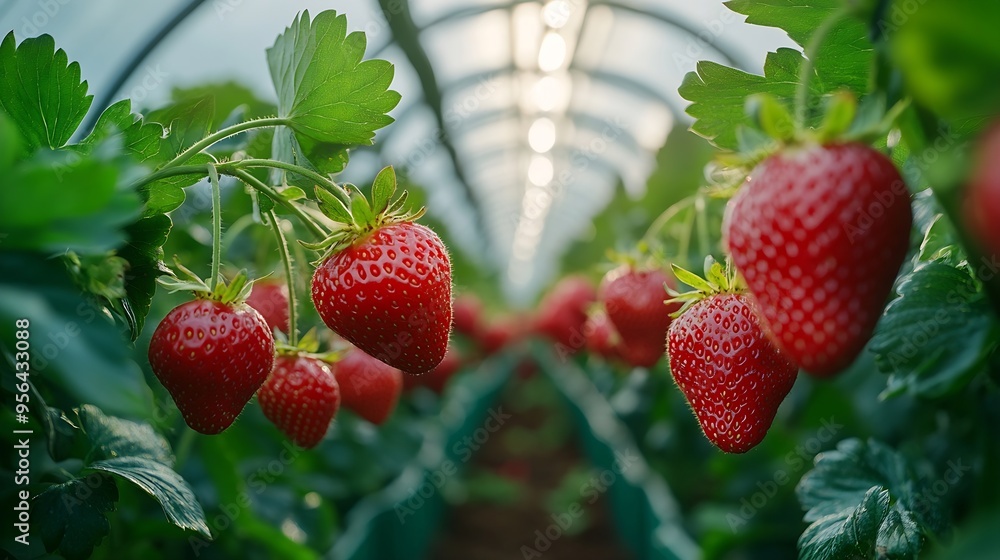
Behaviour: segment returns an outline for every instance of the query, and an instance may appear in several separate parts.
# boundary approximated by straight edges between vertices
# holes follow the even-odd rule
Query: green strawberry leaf
[[[148,458],[147,457],[118,457],[90,463],[88,469],[107,472],[117,475],[133,483],[152,496],[160,503],[168,519],[179,527],[195,531],[211,539],[211,533],[206,522],[204,512],[191,489],[180,475],[164,464]]]
[[[841,89],[848,89],[859,94],[868,91],[868,78],[873,62],[874,53],[873,46],[869,40],[867,26],[861,19],[844,17],[832,28],[819,47],[814,64],[816,74],[813,80],[818,81],[822,92],[829,92]],[[747,16],[747,23],[778,28],[786,31],[791,39],[804,48],[820,24],[844,6],[844,0],[769,0],[765,2],[754,0],[730,0],[724,4],[734,11]]]
[[[101,459],[111,459],[119,457],[130,457],[143,458],[158,462],[168,467],[173,467],[174,457],[166,440],[148,425],[106,415],[96,406],[85,404],[78,409],[79,424],[83,429],[91,443],[92,447],[89,457]]]
[[[745,111],[750,115],[760,129],[764,131],[769,138],[785,141],[792,139],[795,133],[795,124],[791,114],[787,107],[770,94],[763,93],[751,95],[747,98]]]
[[[381,214],[387,210],[390,202],[397,188],[397,182],[395,172],[392,166],[388,166],[380,171],[373,182],[372,189],[372,210],[377,215]]]
[[[959,131],[972,132],[992,121],[1000,100],[1000,82],[994,78],[1000,74],[1000,44],[995,37],[995,23],[1000,20],[1000,3],[975,0],[921,1],[918,8],[893,17],[885,24],[891,24],[889,38],[893,60],[904,77],[907,90],[922,105],[951,121]],[[895,4],[893,10],[899,13],[907,4]]]
[[[898,554],[895,558],[916,558],[926,535],[940,533],[944,528],[944,517],[939,500],[927,499],[928,488],[915,474],[915,469],[905,457],[889,447],[874,440],[866,442],[852,438],[840,442],[835,450],[818,455],[814,469],[804,475],[795,490],[805,511],[804,520],[812,523],[799,540],[801,558],[828,559],[850,557],[875,558],[877,549],[890,548]]]
[[[890,496],[888,491],[881,487],[872,487],[865,494],[857,508],[846,508],[840,512],[822,517],[808,527],[798,539],[799,560],[839,560],[845,558],[868,558],[873,556],[881,526],[889,513]]]
[[[169,160],[184,150],[205,137],[211,132],[211,126],[215,118],[215,105],[214,98],[210,96],[204,96],[199,98],[190,98],[181,100],[167,106],[148,113],[145,117],[145,121],[158,123],[163,126],[167,133],[160,151]]]
[[[173,469],[174,457],[166,440],[148,425],[106,415],[99,409],[91,405],[83,405],[77,412],[82,427],[93,447],[87,457],[86,469],[108,472],[122,477],[135,484],[158,500],[170,521],[179,527],[194,530],[211,539],[202,508],[187,483]]]
[[[166,160],[166,155],[161,153],[161,143],[164,132],[163,128],[159,123],[144,122],[140,116],[131,112],[131,100],[125,99],[112,105],[103,111],[90,134],[79,143],[70,147],[82,153],[88,153],[101,142],[118,134],[123,138],[123,150],[140,163],[152,165]]]
[[[289,119],[289,129],[279,129],[274,136],[274,157],[302,164],[288,157],[309,159],[321,172],[331,173],[339,171],[346,159],[346,149],[350,146],[371,144],[376,130],[394,121],[386,114],[398,104],[400,97],[398,93],[388,89],[395,72],[391,63],[381,60],[362,61],[366,46],[366,38],[363,32],[347,33],[347,18],[332,11],[321,12],[312,21],[307,10],[299,15],[267,52],[269,68],[278,96],[278,116]]]
[[[24,142],[16,125],[6,113],[0,107],[0,172],[5,172],[13,166],[15,162],[24,156]]]
[[[125,228],[127,239],[126,243],[118,252],[118,256],[126,260],[129,265],[125,278],[125,297],[122,305],[127,307],[128,311],[125,315],[131,331],[131,341],[135,341],[142,330],[156,289],[156,279],[167,272],[162,262],[163,254],[162,248],[173,225],[170,217],[164,214],[158,214],[141,219]]]
[[[768,94],[782,103],[790,105],[794,98],[800,65],[804,59],[798,50],[782,48],[767,55],[763,76],[751,74],[710,61],[700,61],[695,71],[687,74],[678,90],[680,96],[692,102],[686,112],[696,120],[691,129],[721,149],[736,150],[740,147],[736,136],[738,127],[749,127],[753,124],[745,110],[745,98],[752,94]],[[811,87],[815,93],[818,84],[813,83]]]
[[[56,50],[53,38],[47,34],[23,40],[15,49],[15,35],[10,31],[0,44],[0,106],[16,124],[28,149],[33,150],[42,147],[54,149],[65,145],[77,129],[91,105],[92,96],[87,95],[88,83],[80,79],[80,65],[76,62],[68,63],[68,57],[62,49]]]
[[[57,152],[39,151],[31,159],[20,162],[0,175],[0,223],[4,223],[8,236],[4,241],[5,248],[40,251],[50,253],[72,251],[80,255],[103,255],[121,245],[126,239],[120,229],[138,217],[141,204],[139,196],[124,185],[123,175],[132,171],[119,160],[107,160],[97,154],[85,157],[71,151],[62,150]]]
[[[165,163],[179,153],[178,147],[201,138],[194,138],[205,128],[206,124],[187,122],[191,119],[208,118],[209,112],[205,103],[193,104],[185,110],[179,105],[156,113],[161,119],[171,121],[174,127],[169,136],[164,137],[165,131],[163,124],[145,119],[131,112],[130,100],[122,100],[107,108],[99,118],[92,133],[80,143],[70,147],[81,153],[89,153],[98,142],[117,135],[121,135],[124,151],[140,163],[152,168]],[[169,212],[179,207],[185,200],[185,189],[207,176],[207,170],[205,175],[196,174],[175,176],[159,180],[146,185],[141,189],[145,199],[144,218]],[[212,163],[212,158],[205,154],[197,154],[187,161],[187,165],[198,165]]]
[[[889,386],[884,397],[906,392],[924,397],[939,397],[957,392],[986,367],[987,359],[996,347],[1000,331],[1000,325],[985,295],[967,271],[941,262],[929,262],[921,264],[900,280],[897,289],[899,296],[889,304],[869,344],[879,370],[890,375]]]
[[[115,480],[111,477],[97,472],[83,479],[79,478],[51,486],[35,498],[32,508],[33,518],[39,520],[38,531],[46,550],[51,553],[58,551],[66,560],[81,560],[89,558],[94,549],[111,530],[105,513],[115,511],[119,496]]]

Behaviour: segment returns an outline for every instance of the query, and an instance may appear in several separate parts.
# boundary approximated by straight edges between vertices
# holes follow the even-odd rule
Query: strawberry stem
[[[314,181],[336,196],[349,207],[350,199],[348,194],[343,188],[327,177],[312,170],[294,164],[268,159],[245,159],[237,161],[229,162],[225,166],[234,169],[257,168],[268,168],[279,169],[292,172],[308,178]]]
[[[327,238],[330,234],[326,231],[297,205],[293,202],[284,198],[271,187],[267,185],[246,171],[238,169],[233,169],[231,174],[253,188],[266,195],[276,203],[281,204],[287,208],[295,214],[311,232],[321,239]]]
[[[804,130],[806,123],[806,113],[809,96],[809,84],[815,69],[815,59],[821,45],[834,26],[842,20],[849,12],[848,8],[843,7],[836,10],[820,23],[805,46],[803,54],[805,58],[800,68],[795,98],[794,112],[795,122],[800,130]]]
[[[280,221],[275,211],[272,208],[268,213],[270,220],[270,226],[276,237],[279,252],[285,270],[286,282],[288,287],[289,337],[289,344],[294,347],[298,345],[297,316],[296,293],[296,284],[294,280],[292,260],[289,252],[286,238],[282,230]]]
[[[220,141],[235,135],[252,129],[274,127],[287,124],[288,120],[284,118],[274,117],[246,121],[220,130],[202,139],[183,151],[170,161],[161,167],[160,170],[176,167],[185,162],[198,153]]]
[[[222,235],[221,216],[221,191],[217,169],[214,164],[208,164],[207,167],[212,189],[213,229],[211,276],[209,284],[212,293],[215,293],[219,283],[221,252],[221,239]]]

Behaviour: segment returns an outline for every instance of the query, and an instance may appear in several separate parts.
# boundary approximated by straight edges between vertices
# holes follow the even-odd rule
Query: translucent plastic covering
[[[334,9],[347,14],[350,28],[367,32],[369,57],[387,58],[397,66],[393,86],[404,99],[392,114],[398,121],[378,133],[375,147],[356,150],[344,179],[359,183],[370,180],[381,165],[392,164],[428,190],[429,211],[447,223],[459,251],[500,272],[513,301],[528,301],[556,271],[561,253],[591,227],[591,220],[621,187],[631,196],[642,195],[657,152],[672,127],[688,125],[676,87],[699,59],[717,60],[759,72],[766,51],[792,43],[781,31],[749,26],[719,1],[683,2],[676,0],[408,0],[364,0],[279,2],[262,0],[163,0],[156,2],[51,0],[7,2],[0,7],[0,23],[22,38],[49,32],[81,67],[97,103],[131,96],[139,108],[165,102],[173,87],[232,80],[248,85],[263,98],[274,99],[264,52],[298,11]]]

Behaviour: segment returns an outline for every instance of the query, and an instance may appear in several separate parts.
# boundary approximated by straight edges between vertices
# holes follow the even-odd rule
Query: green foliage
[[[793,49],[783,48],[767,55],[763,77],[709,61],[698,62],[697,70],[686,75],[678,91],[682,97],[692,102],[686,112],[696,120],[691,129],[720,148],[737,151],[740,147],[737,135],[737,128],[751,126],[751,120],[745,113],[745,100],[748,95],[766,93],[789,105],[794,98],[799,70],[803,60],[801,53]]]
[[[105,513],[115,511],[115,505],[118,500],[118,490],[113,477],[96,473],[84,479],[74,479],[68,482],[51,486],[37,497],[33,505],[34,513],[45,522],[39,523],[39,532],[46,549],[50,552],[57,551],[68,560],[80,560],[88,558],[94,549],[111,530]]]
[[[983,371],[989,356],[996,347],[1000,333],[1000,325],[985,295],[967,271],[939,262],[928,262],[921,265],[900,280],[897,290],[900,297],[889,304],[869,347],[876,355],[876,362],[881,372],[891,374],[886,393],[890,395],[905,391],[926,397],[938,397],[961,391],[972,377]]]
[[[814,469],[802,477],[796,489],[801,505],[807,510],[804,520],[812,523],[799,539],[800,558],[822,560],[852,557],[865,558],[874,557],[877,550],[887,550],[892,558],[916,558],[923,544],[924,536],[941,530],[943,516],[936,501],[929,500],[924,494],[927,490],[917,479],[913,466],[898,452],[874,440],[863,442],[857,439],[847,439],[839,443],[836,450],[818,456]]]
[[[400,95],[388,89],[393,77],[393,65],[383,60],[362,61],[366,46],[366,38],[362,32],[347,33],[347,18],[332,11],[324,11],[311,20],[308,12],[303,12],[277,40],[267,53],[271,74],[278,96],[278,116],[289,119],[289,127],[277,130],[274,140],[274,155],[285,161],[300,163],[303,157],[321,171],[331,173],[340,171],[346,163],[346,149],[351,145],[371,145],[376,130],[394,121],[386,114],[398,104]]]
[[[1000,83],[995,78],[1000,72],[1000,45],[995,36],[995,22],[1000,20],[1000,4],[975,0],[925,0],[918,3],[897,1],[881,26],[888,32],[893,60],[903,75],[907,89],[916,100],[963,130],[977,130],[994,118],[1000,103]]]
[[[863,21],[855,18],[842,17],[834,26],[819,46],[814,62],[816,78],[820,84],[819,90],[826,92],[844,89],[860,93],[869,90],[868,78],[873,61],[874,49],[868,38],[868,31]],[[728,8],[747,16],[747,22],[751,24],[779,28],[787,32],[790,38],[803,48],[807,46],[815,30],[828,18],[845,8],[844,0],[775,0],[764,2],[749,0],[731,0],[725,3]]]
[[[68,63],[68,57],[62,49],[56,50],[54,39],[47,34],[23,40],[16,48],[14,33],[10,31],[0,44],[0,106],[12,119],[18,128],[27,148],[33,150],[42,147],[56,149],[66,144],[76,130],[91,105],[92,96],[87,95],[87,83],[80,80],[80,66],[76,62]]]

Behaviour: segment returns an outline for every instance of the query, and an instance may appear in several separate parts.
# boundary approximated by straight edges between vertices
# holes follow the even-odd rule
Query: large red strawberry
[[[153,372],[171,395],[188,425],[202,434],[217,434],[230,426],[267,377],[273,366],[275,345],[271,332],[261,314],[245,304],[233,304],[205,299],[200,299],[182,304],[170,312],[155,329],[149,346],[148,357]]]
[[[667,341],[667,351],[671,373],[695,414],[707,438],[721,450],[732,453],[743,453],[754,447],[763,439],[773,420],[779,406],[794,384],[797,368],[768,338],[759,323],[748,294],[732,293],[729,285],[711,285],[710,289],[685,295],[692,302],[670,326]]]
[[[316,358],[303,355],[282,355],[277,358],[272,372],[258,392],[258,401],[265,416],[272,422],[295,444],[306,449],[314,447],[322,440],[340,405],[341,397],[338,385],[330,366]]]
[[[976,150],[972,173],[969,181],[964,208],[969,229],[977,238],[981,247],[991,255],[1000,255],[1000,124],[994,124],[981,138]]]
[[[587,318],[587,307],[596,300],[596,291],[586,279],[576,276],[563,278],[540,304],[540,310],[535,322],[535,330],[558,343],[560,352],[574,353],[582,349],[585,344],[584,328]]]
[[[673,279],[659,268],[644,269],[629,265],[622,265],[608,272],[603,279],[599,291],[599,298],[603,303],[609,319],[622,339],[623,357],[633,366],[650,367],[656,364],[663,355],[666,333],[671,321],[671,314],[680,308],[679,304],[664,305],[664,301],[667,297],[666,286],[674,287]]]
[[[773,340],[801,367],[816,376],[831,376],[852,363],[868,341],[881,314],[908,247],[912,219],[909,192],[892,160],[867,146],[857,143],[795,146],[770,157],[755,168],[728,207],[723,233],[733,260],[744,277]]]
[[[257,310],[263,317],[271,329],[277,329],[285,333],[289,332],[289,298],[288,287],[285,283],[268,280],[255,282],[246,303]]]
[[[344,220],[329,240],[334,250],[316,270],[312,282],[312,298],[316,308],[326,325],[357,347],[380,360],[409,374],[421,374],[432,370],[445,356],[452,322],[451,267],[447,250],[437,235],[429,229],[411,221],[423,213],[398,213],[403,200],[389,204],[395,188],[395,176],[391,168],[385,168],[375,180],[372,204],[357,193],[353,196],[351,213],[332,195],[320,188],[315,189],[322,209],[334,218]]]
[[[374,424],[382,424],[395,411],[403,386],[403,374],[397,369],[387,365],[356,348],[351,348],[340,362],[336,363],[335,376],[340,387],[343,405],[365,419]]]

